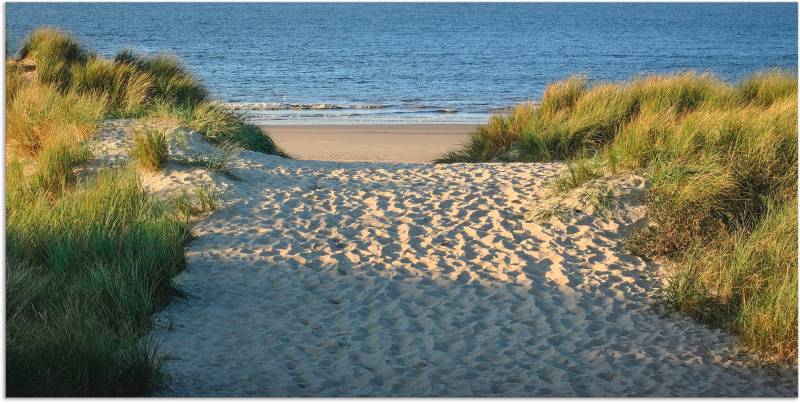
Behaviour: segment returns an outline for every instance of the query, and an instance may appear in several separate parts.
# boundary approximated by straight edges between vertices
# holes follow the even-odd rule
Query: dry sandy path
[[[147,191],[170,193],[212,183],[221,191],[225,205],[197,224],[186,254],[189,268],[174,279],[185,295],[157,314],[151,338],[159,343],[170,379],[160,396],[781,396],[797,394],[797,370],[767,371],[745,367],[730,355],[731,336],[684,319],[659,316],[652,305],[658,267],[621,252],[617,244],[630,220],[578,213],[541,224],[520,217],[547,202],[545,186],[563,167],[558,164],[491,164],[457,165],[354,163],[290,160],[243,151],[232,160],[239,182],[203,169],[169,164],[164,173],[141,175]],[[93,145],[96,157],[90,167],[125,164],[133,121],[108,121]],[[186,145],[170,153],[213,154],[217,150],[196,134],[190,134]],[[644,191],[644,184],[635,178],[619,185],[633,195]]]
[[[153,334],[167,360],[168,384],[158,395],[175,396],[681,396],[796,395],[796,374],[787,371],[779,375],[743,367],[728,356],[732,337],[686,320],[661,316],[654,311],[651,296],[656,283],[646,262],[618,251],[619,224],[585,215],[556,225],[525,222],[519,215],[541,202],[542,186],[562,168],[556,164],[497,164],[451,165],[352,163],[289,160],[243,151],[234,161],[239,182],[202,171],[169,166],[165,177],[145,181],[151,189],[216,180],[227,204],[199,223],[187,250],[188,270],[174,279],[187,298],[176,300],[157,316]]]

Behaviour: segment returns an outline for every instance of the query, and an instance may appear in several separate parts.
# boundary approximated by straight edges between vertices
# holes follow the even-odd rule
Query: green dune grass
[[[202,189],[194,199],[184,194],[172,201],[157,201],[143,192],[134,169],[159,170],[167,160],[166,132],[149,128],[136,133],[131,153],[134,164],[123,169],[105,169],[95,176],[80,175],[80,169],[91,156],[84,142],[95,133],[101,120],[108,118],[135,118],[200,130],[213,143],[267,153],[282,154],[268,136],[215,105],[200,82],[173,57],[165,55],[145,56],[122,51],[112,61],[96,56],[64,32],[48,28],[35,30],[23,44],[17,60],[6,61],[6,91],[7,175],[6,179],[7,261],[6,284],[6,384],[8,396],[123,396],[142,395],[162,381],[162,362],[152,342],[144,339],[150,327],[150,316],[175,293],[170,279],[184,267],[183,247],[189,236],[188,218],[216,207],[216,195]]]
[[[215,104],[200,81],[173,56],[164,54],[152,55],[138,55],[129,50],[120,50],[113,60],[105,59],[84,48],[67,33],[51,28],[41,28],[31,33],[21,47],[18,60],[35,60],[35,73],[32,80],[21,80],[20,68],[14,64],[7,65],[9,100],[22,93],[23,99],[14,110],[25,117],[42,115],[40,111],[27,111],[22,107],[37,108],[40,103],[29,100],[34,97],[45,99],[50,95],[54,102],[72,103],[81,102],[94,113],[83,117],[95,122],[99,117],[108,118],[136,117],[167,120],[204,133],[210,141],[218,143],[225,141],[235,142],[245,149],[288,157],[274,143],[269,136],[253,125],[245,124],[239,117]],[[19,128],[17,139],[38,132],[38,128]],[[15,126],[17,121],[25,123],[25,119],[13,119]],[[43,114],[51,118],[59,114]],[[29,125],[36,125],[39,121],[33,121]]]
[[[8,394],[14,396],[116,396],[141,395],[160,380],[161,366],[153,345],[142,338],[149,328],[149,317],[173,292],[169,279],[184,266],[183,245],[188,237],[188,225],[168,206],[143,194],[135,173],[108,171],[93,179],[54,193],[26,184],[18,172],[9,175],[7,197],[7,276],[6,381]]]
[[[792,73],[769,71],[755,74],[732,86],[709,74],[687,73],[663,76],[653,75],[636,78],[627,82],[591,84],[585,77],[575,77],[548,86],[540,105],[523,104],[507,114],[493,116],[486,125],[479,127],[465,146],[440,158],[439,162],[520,161],[576,160],[555,186],[566,190],[596,175],[591,168],[594,163],[612,172],[643,169],[652,183],[647,202],[652,225],[632,235],[627,244],[636,254],[668,257],[674,261],[675,275],[666,292],[666,304],[705,322],[736,332],[767,361],[796,363],[797,359],[797,107],[797,79]]]
[[[134,130],[133,143],[130,153],[131,158],[141,169],[152,172],[159,171],[163,169],[168,159],[168,139],[169,135],[166,130],[149,127],[144,128],[138,128]]]

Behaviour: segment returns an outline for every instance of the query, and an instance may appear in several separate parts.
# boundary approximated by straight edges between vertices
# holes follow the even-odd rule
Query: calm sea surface
[[[482,122],[490,111],[540,97],[546,83],[582,72],[597,80],[619,80],[644,72],[668,72],[690,69],[713,72],[728,80],[735,80],[755,70],[774,67],[797,70],[797,4],[301,4],[232,4],[10,3],[6,5],[6,55],[15,53],[23,37],[37,25],[64,27],[101,54],[110,56],[124,46],[143,52],[167,51],[179,55],[221,101],[233,103],[258,122]]]

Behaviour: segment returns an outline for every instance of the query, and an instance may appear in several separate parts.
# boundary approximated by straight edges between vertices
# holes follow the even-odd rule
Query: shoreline
[[[733,84],[695,71],[647,74],[621,82],[600,82],[577,76],[547,85],[541,108],[521,104],[503,118],[469,123],[446,111],[428,121],[409,113],[363,114],[340,110],[283,114],[290,119],[257,121],[219,105],[210,89],[176,57],[122,50],[112,59],[83,46],[67,32],[47,27],[34,30],[7,64],[7,356],[6,390],[9,397],[54,396],[552,397],[797,396],[797,205],[798,78],[787,70],[761,70]],[[362,73],[384,84],[438,81],[407,96],[396,86],[398,100],[421,98],[447,78],[459,81],[459,89],[486,98],[499,83],[524,92],[530,88],[484,71],[487,54],[464,75],[413,62],[389,64],[387,79],[372,67],[375,60],[357,46],[358,66],[347,64],[349,54],[317,47],[309,73],[319,72],[301,85],[336,94],[381,93]],[[249,89],[291,77],[292,58],[276,57],[265,75],[244,76],[277,52],[251,52],[214,48],[231,55],[253,56],[258,63],[219,64],[243,76],[223,84]],[[285,30],[292,41],[301,46],[327,30]],[[460,81],[483,80],[488,90],[474,92]],[[403,47],[393,47],[390,55],[405,56]],[[271,88],[261,94],[293,94]]]
[[[464,144],[478,124],[425,124],[306,124],[284,125],[257,125],[263,130],[290,155],[296,158],[306,160],[385,162],[416,163],[429,162]]]

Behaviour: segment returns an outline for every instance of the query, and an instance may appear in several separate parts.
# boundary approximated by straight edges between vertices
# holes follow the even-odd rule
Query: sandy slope
[[[549,203],[544,186],[562,167],[557,164],[501,164],[445,165],[295,161],[243,151],[235,160],[238,182],[210,173],[170,166],[165,175],[145,178],[146,185],[155,192],[212,180],[223,190],[226,205],[195,226],[196,239],[187,246],[188,270],[175,279],[186,295],[157,315],[152,337],[160,342],[170,380],[160,396],[610,396],[631,395],[664,396],[796,395],[796,373],[787,370],[778,374],[745,368],[731,354],[732,337],[683,319],[658,315],[651,302],[657,282],[653,265],[619,251],[617,243],[626,225],[641,217],[605,218],[575,212],[543,224],[522,219],[529,211]],[[644,183],[634,177],[620,185],[626,195],[641,194]],[[211,150],[197,139],[189,144],[199,150]]]

